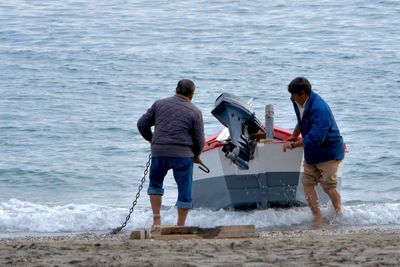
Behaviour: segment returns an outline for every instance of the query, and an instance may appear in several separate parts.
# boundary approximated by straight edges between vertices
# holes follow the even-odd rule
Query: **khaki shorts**
[[[303,163],[304,171],[302,178],[303,185],[316,185],[320,182],[323,187],[336,187],[338,183],[338,176],[337,178],[338,167],[341,162],[340,160],[333,160],[315,164],[309,164],[305,162]]]

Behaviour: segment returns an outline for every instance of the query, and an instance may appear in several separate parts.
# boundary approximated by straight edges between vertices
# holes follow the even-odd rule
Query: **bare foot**
[[[148,232],[151,238],[151,236],[162,234],[161,233],[161,225],[152,225]]]
[[[319,228],[324,224],[327,222],[326,218],[322,216],[317,216],[313,218],[312,225],[313,228]]]
[[[339,209],[335,209],[336,217],[341,217],[343,215],[342,210],[341,208],[337,208]]]
[[[153,226],[160,226],[161,224],[161,218],[160,214],[153,214]]]

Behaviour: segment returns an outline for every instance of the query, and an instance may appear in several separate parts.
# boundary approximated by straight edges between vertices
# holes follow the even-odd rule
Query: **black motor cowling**
[[[260,132],[265,133],[265,131],[260,122],[256,117],[254,112],[252,112],[249,105],[241,101],[238,97],[228,93],[223,93],[216,99],[214,108],[211,112],[223,125],[229,129],[230,139],[223,148],[226,157],[230,159],[241,169],[249,169],[248,161],[252,158],[256,144],[256,142],[252,136]]]

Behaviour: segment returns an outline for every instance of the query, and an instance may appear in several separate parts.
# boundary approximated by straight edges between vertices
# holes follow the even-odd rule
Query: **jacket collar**
[[[311,106],[316,96],[316,92],[315,94],[312,90],[306,102],[305,103],[303,111],[303,118],[307,112],[308,114],[309,109]],[[294,101],[292,101],[295,109],[295,112],[297,116],[299,121],[301,121],[299,108],[298,107],[296,102]]]
[[[175,96],[188,101],[191,102],[191,100],[187,97],[183,95],[179,94],[175,94]]]
[[[306,102],[305,103],[304,108],[304,112],[303,114],[307,112],[308,111],[310,106],[311,106],[313,101],[315,97],[315,94],[312,90]]]

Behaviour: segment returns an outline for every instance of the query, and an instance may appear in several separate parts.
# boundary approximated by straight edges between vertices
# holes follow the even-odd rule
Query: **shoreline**
[[[395,228],[382,229],[380,228],[342,229],[323,228],[314,230],[296,230],[258,231],[260,238],[220,239],[192,239],[163,241],[159,240],[130,240],[126,234],[110,235],[101,235],[87,234],[77,235],[32,237],[0,239],[0,266],[63,266],[67,265],[80,266],[351,266],[400,266],[400,230]]]

